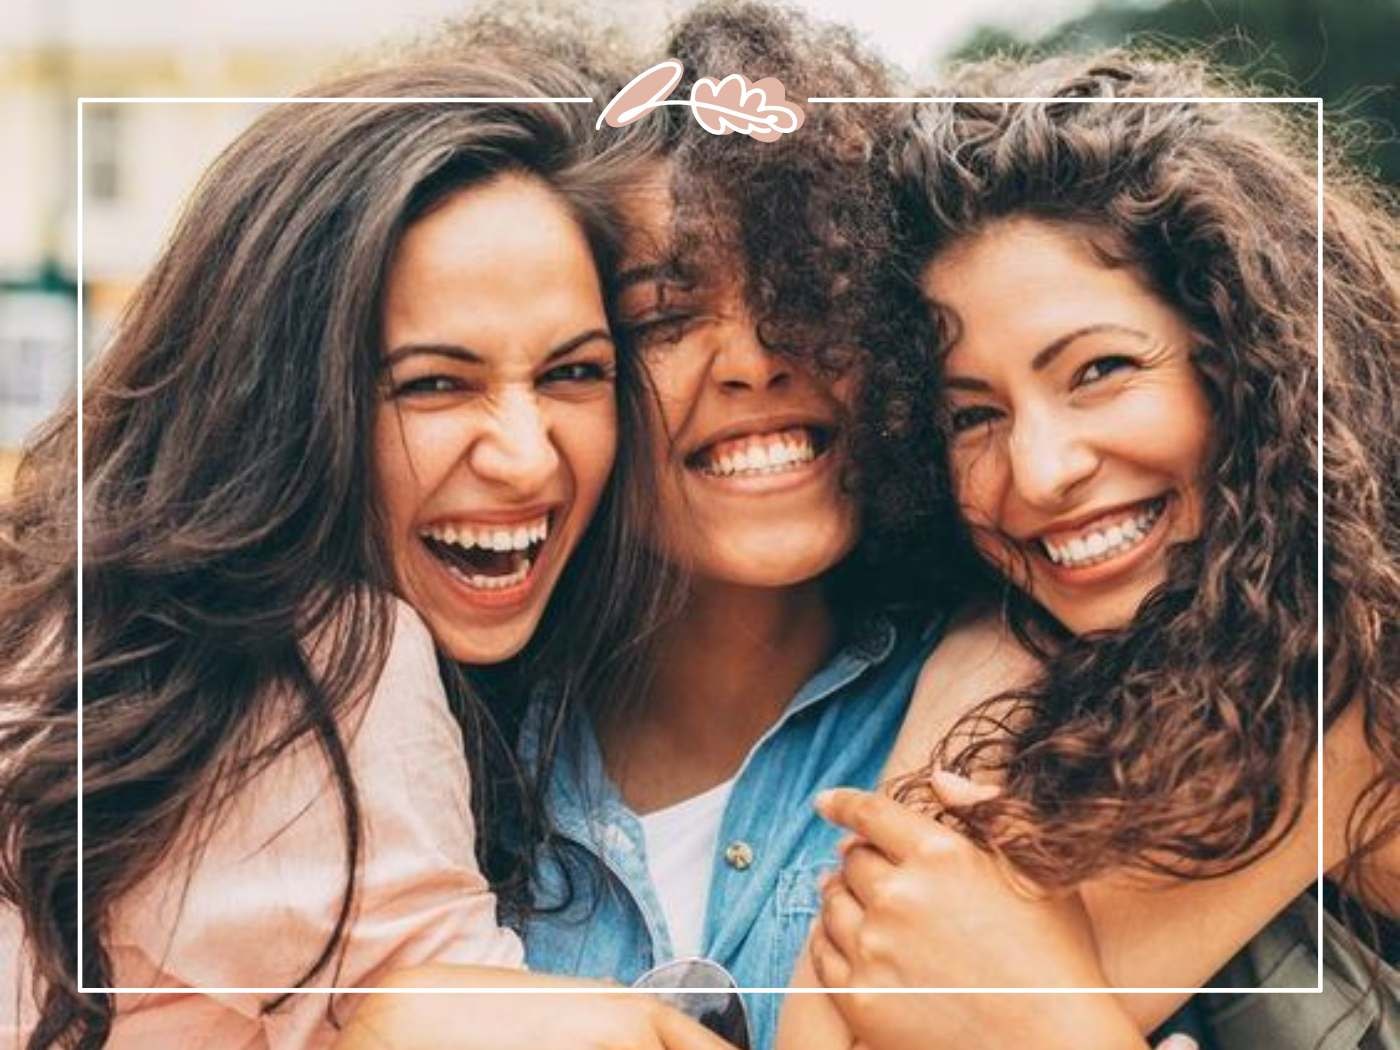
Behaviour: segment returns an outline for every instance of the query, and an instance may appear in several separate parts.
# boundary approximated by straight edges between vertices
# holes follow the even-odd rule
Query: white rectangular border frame
[[[76,903],[78,936],[76,948],[78,992],[88,994],[189,994],[190,988],[88,986],[84,984],[82,832],[84,827],[83,780],[83,636],[83,479],[82,470],[84,439],[82,410],[85,334],[84,311],[84,182],[83,124],[85,104],[301,104],[338,103],[368,104],[419,103],[454,104],[504,102],[597,103],[588,97],[455,97],[451,98],[303,97],[117,97],[83,96],[76,99],[76,235],[78,332],[76,383],[78,404],[77,435],[77,571],[76,575],[77,635],[77,852]],[[810,97],[807,104],[891,104],[929,102],[981,102],[1002,103],[1067,102],[1087,104],[1163,104],[1199,102],[1314,105],[1316,109],[1317,220],[1317,471],[1322,479],[1324,368],[1323,228],[1324,216],[1323,100],[1319,97],[1217,97],[1087,98],[918,96],[914,97]],[[858,989],[863,994],[1015,994],[1196,993],[1200,988],[1131,987],[1127,988],[927,987]],[[305,995],[424,994],[480,995],[483,990],[457,988],[273,987],[222,987],[194,989],[213,994]],[[1322,770],[1323,734],[1323,610],[1318,606],[1317,731],[1318,883],[1325,877],[1322,824],[1324,793]],[[1288,988],[1212,988],[1211,992],[1238,994],[1315,994],[1323,992],[1324,908],[1319,894],[1317,914],[1316,986]],[[747,987],[738,991],[756,994],[846,994],[854,989]],[[1317,491],[1318,540],[1316,585],[1319,601],[1323,590],[1323,485]],[[490,988],[492,994],[594,994],[595,988]],[[646,989],[611,989],[614,994],[650,994]],[[713,992],[709,989],[670,989],[685,992]]]

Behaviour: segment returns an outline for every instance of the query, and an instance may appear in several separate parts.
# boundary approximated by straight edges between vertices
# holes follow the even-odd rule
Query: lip
[[[539,581],[545,576],[544,571],[552,561],[556,538],[563,524],[562,503],[552,503],[503,511],[479,512],[453,517],[440,516],[432,519],[428,526],[464,522],[504,526],[536,520],[543,515],[549,515],[549,531],[527,576],[516,585],[506,588],[487,590],[470,586],[449,567],[431,553],[420,537],[416,537],[421,548],[421,555],[429,564],[436,575],[444,580],[450,592],[460,604],[501,617],[512,615],[527,606]]]
[[[491,525],[522,525],[535,520],[542,516],[549,515],[552,523],[558,512],[564,505],[561,501],[522,507],[513,507],[501,510],[475,510],[438,514],[419,525],[419,529],[464,523]]]
[[[1154,556],[1165,545],[1178,502],[1176,493],[1168,492],[1142,500],[1121,504],[1059,523],[1052,529],[1042,531],[1022,542],[1030,549],[1036,565],[1048,577],[1072,586],[1084,586],[1101,583],[1129,573]],[[1089,566],[1065,566],[1052,561],[1042,547],[1039,537],[1055,532],[1081,528],[1107,516],[1149,503],[1157,499],[1165,499],[1165,505],[1144,540],[1121,554]]]
[[[687,460],[709,447],[727,440],[775,432],[795,427],[802,427],[818,429],[828,432],[834,439],[838,427],[835,420],[814,414],[789,414],[754,417],[734,423],[709,433],[702,441],[697,442],[683,452],[682,459]]]
[[[834,468],[836,457],[832,455],[833,447],[829,446],[819,455],[810,461],[773,474],[756,474],[747,476],[733,475],[724,476],[707,474],[695,469],[686,467],[687,476],[717,491],[747,496],[778,494],[802,488],[824,479]]]
[[[1146,497],[1099,508],[1071,518],[1060,519],[1021,540],[1026,543],[1034,542],[1056,533],[1082,530],[1086,527],[1104,518],[1125,513],[1165,497],[1171,500],[1172,492],[1162,492]]]

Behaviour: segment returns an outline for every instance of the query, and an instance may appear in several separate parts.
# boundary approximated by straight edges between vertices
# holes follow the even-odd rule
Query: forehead
[[[394,341],[512,341],[532,336],[553,337],[555,327],[576,323],[581,314],[601,313],[601,293],[587,238],[562,201],[544,182],[532,177],[509,175],[456,192],[408,227],[392,259],[385,293],[382,322],[386,337]]]
[[[1181,325],[1179,314],[1159,297],[1136,266],[1110,264],[1096,249],[1097,231],[1029,217],[1016,217],[999,222],[960,239],[938,253],[924,269],[922,289],[934,305],[953,312],[960,344],[1051,334],[1090,322],[1129,323],[1175,329]]]

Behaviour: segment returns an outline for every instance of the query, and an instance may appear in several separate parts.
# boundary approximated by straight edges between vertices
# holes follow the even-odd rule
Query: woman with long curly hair
[[[518,936],[498,925],[496,906],[519,903],[528,871],[511,840],[475,831],[510,824],[524,840],[540,834],[541,806],[507,744],[512,696],[468,667],[555,677],[566,700],[625,638],[634,610],[599,595],[649,594],[629,570],[631,460],[641,453],[641,390],[632,357],[613,348],[606,286],[623,228],[614,204],[637,159],[623,147],[593,152],[586,108],[553,102],[386,102],[382,99],[574,97],[590,86],[539,56],[480,52],[469,58],[405,64],[322,84],[312,94],[365,100],[281,105],[259,117],[207,174],[82,390],[32,441],[0,523],[0,924],[1,1025],[24,1047],[318,1047],[336,1038],[337,1012],[327,995],[256,995],[256,989],[373,986],[390,969],[433,961],[515,969],[524,957]],[[615,1045],[707,1049],[717,1041],[677,1012],[639,1000],[592,1000],[585,1011],[541,1005],[530,1046],[570,1046],[594,1025]],[[495,1050],[526,1014],[519,1010],[476,1033]],[[156,987],[181,994],[121,995],[83,989]]]
[[[817,973],[832,985],[1110,985],[1199,985],[1221,961],[1191,941],[1243,944],[1273,911],[1311,886],[1320,854],[1327,864],[1325,976],[1331,998],[1277,1020],[1283,999],[1263,995],[1206,1018],[1217,1045],[1312,1045],[1329,1033],[1349,1046],[1396,1045],[1397,790],[1400,782],[1395,625],[1400,608],[1400,443],[1392,423],[1400,313],[1392,217],[1383,198],[1338,160],[1317,171],[1311,135],[1278,106],[1193,100],[1222,92],[1198,63],[1118,54],[1024,66],[999,62],[963,69],[949,87],[958,96],[1046,97],[1052,101],[921,104],[894,145],[892,166],[902,189],[900,266],[929,305],[924,336],[877,352],[868,387],[880,437],[865,458],[886,547],[911,565],[936,566],[940,585],[979,596],[1011,629],[991,646],[1035,657],[1027,682],[989,691],[968,710],[939,696],[934,656],[909,731],[936,746],[925,768],[901,781],[895,796],[912,807],[934,806],[952,826],[924,820],[878,796],[837,795],[824,808],[863,835],[830,885],[813,947]],[[935,1045],[957,1015],[990,1017],[988,996],[942,997],[931,1011],[874,996],[835,1000],[863,1046]],[[1304,894],[1232,964],[1230,984],[1313,985],[1316,900]],[[1108,1000],[1067,996],[1065,1045],[1142,1045]],[[1077,902],[1028,903],[1006,888],[1000,863],[1048,891],[1078,890],[1094,921],[1093,938],[1063,921]],[[1328,827],[1319,853],[1311,832],[1319,677],[1327,740]],[[1020,1016],[1043,1007],[1021,995],[985,1029],[979,1046],[1014,1045]],[[1122,955],[1123,931],[1141,935],[1148,950]],[[1319,499],[1327,557],[1317,566]],[[977,775],[996,787],[972,787],[949,772]],[[1097,1042],[1085,1017],[1108,1018]],[[958,507],[956,522],[939,514],[943,499]],[[999,959],[991,928],[1009,934]],[[1123,892],[1141,914],[1122,916]]]

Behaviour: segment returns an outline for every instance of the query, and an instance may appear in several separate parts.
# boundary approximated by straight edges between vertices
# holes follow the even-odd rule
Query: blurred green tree
[[[1241,73],[1250,83],[1276,94],[1322,96],[1327,119],[1353,121],[1364,145],[1353,160],[1392,185],[1400,184],[1400,61],[1400,0],[1170,0],[1164,3],[1102,0],[1087,13],[1030,42],[995,26],[979,28],[952,53],[952,59],[978,58],[1000,50],[1035,55],[1066,49],[1085,50],[1137,41],[1177,49],[1185,47],[1204,51],[1213,62]]]

